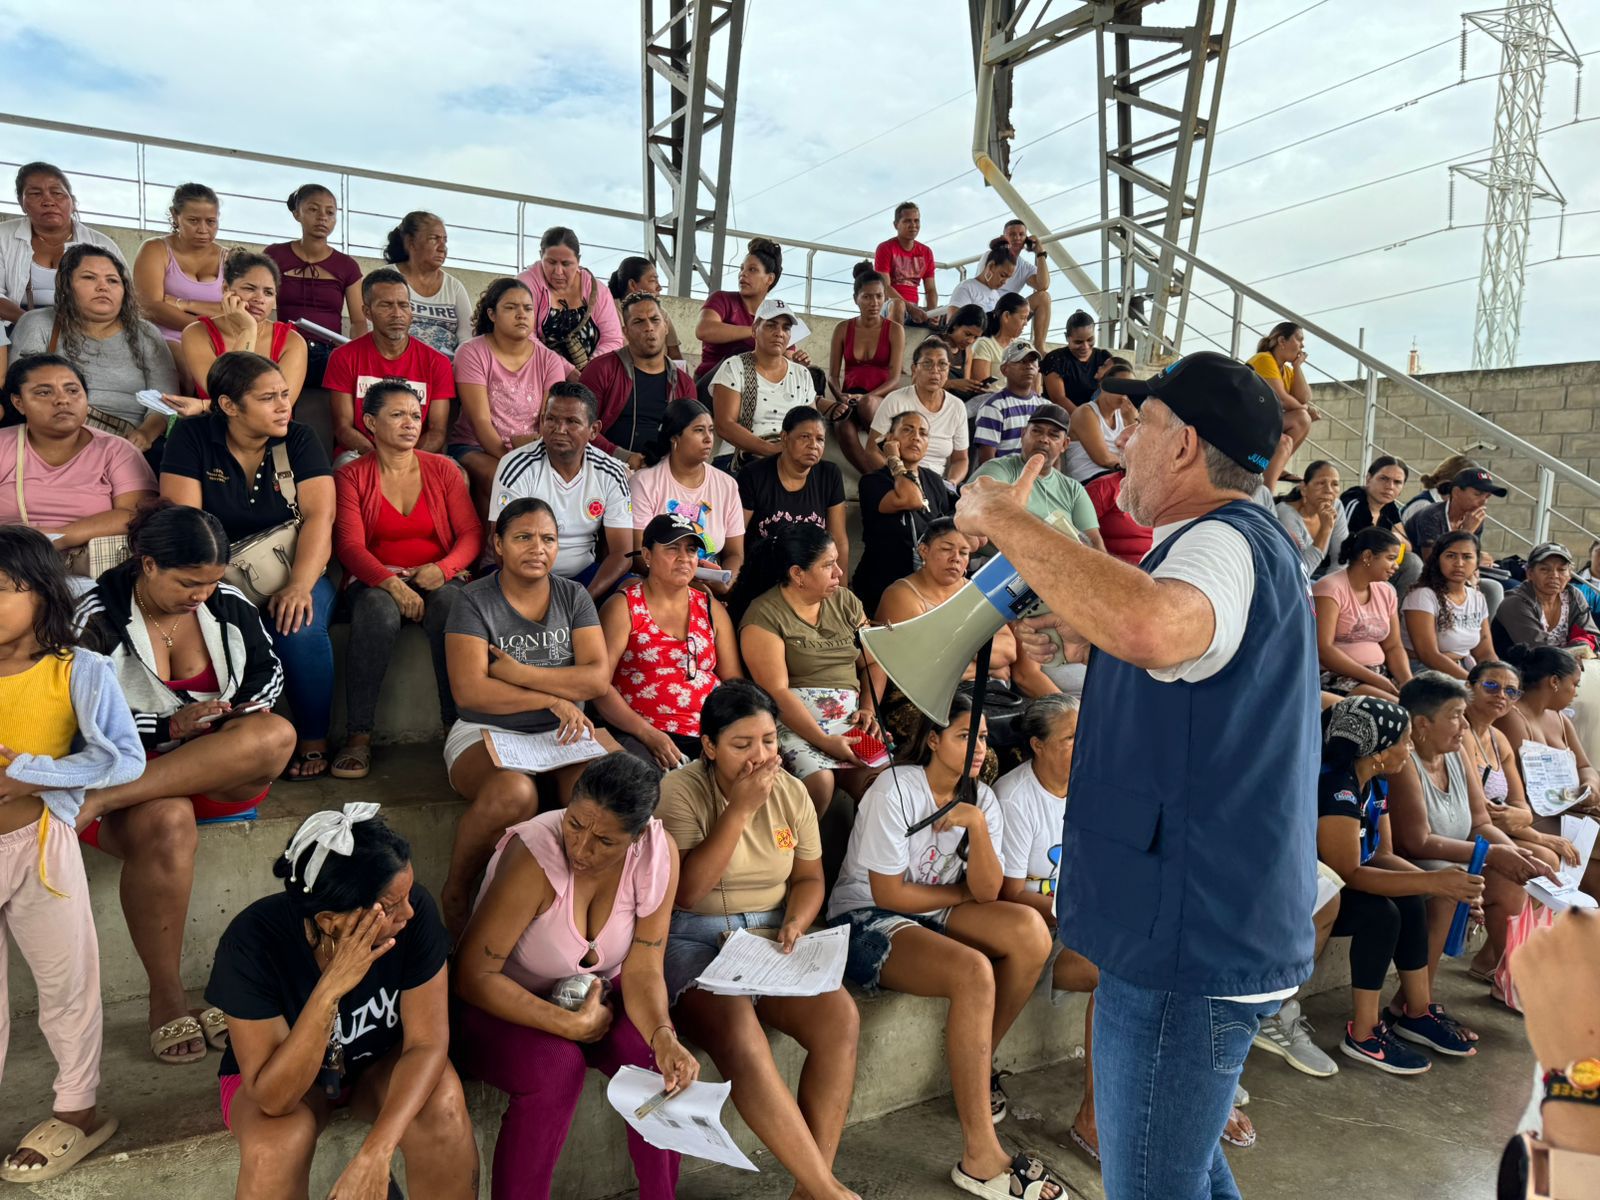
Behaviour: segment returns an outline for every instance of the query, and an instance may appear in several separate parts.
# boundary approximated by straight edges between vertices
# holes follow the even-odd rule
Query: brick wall
[[[1600,476],[1600,361],[1418,376],[1419,381],[1452,398],[1595,480]],[[1413,477],[1405,492],[1407,499],[1417,492],[1416,475],[1431,470],[1440,460],[1480,441],[1496,443],[1458,417],[1446,415],[1397,382],[1381,380],[1375,442],[1379,452],[1397,455],[1412,467]],[[1325,413],[1297,462],[1330,457],[1339,463],[1346,485],[1360,480],[1366,464],[1360,463],[1364,386],[1326,383],[1312,386],[1315,405]],[[1537,490],[1535,462],[1505,449],[1473,450],[1470,456],[1513,489],[1505,500],[1491,500],[1491,515],[1517,533],[1492,528],[1485,540],[1490,553],[1525,552],[1532,534]],[[1557,482],[1554,509],[1583,528],[1553,515],[1550,534],[1582,557],[1600,532],[1600,498],[1574,485]]]

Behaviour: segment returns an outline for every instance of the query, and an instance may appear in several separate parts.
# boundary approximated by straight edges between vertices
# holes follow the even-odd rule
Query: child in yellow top
[[[73,647],[72,600],[62,560],[45,535],[22,526],[0,527],[0,765],[0,956],[13,937],[37,981],[39,1023],[58,1061],[53,1116],[35,1127],[0,1167],[0,1180],[25,1183],[44,1182],[71,1168],[115,1132],[116,1120],[99,1116],[96,1106],[102,1027],[98,946],[74,822],[86,788],[125,783],[142,773],[144,758],[130,712],[107,658]],[[0,1070],[3,1074],[10,1002],[0,986]]]

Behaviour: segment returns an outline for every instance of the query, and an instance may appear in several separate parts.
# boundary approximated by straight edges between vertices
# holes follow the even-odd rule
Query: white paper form
[[[1538,816],[1555,816],[1579,801],[1576,758],[1571,751],[1524,740],[1519,750],[1528,799],[1533,810]]]
[[[642,1119],[635,1116],[635,1111],[661,1091],[665,1082],[660,1074],[631,1066],[622,1066],[607,1086],[607,1101],[643,1139],[653,1146],[753,1172],[759,1169],[738,1147],[721,1123],[720,1114],[732,1084],[693,1082]]]
[[[484,730],[484,738],[494,763],[503,768],[536,774],[548,772],[566,765],[604,757],[609,751],[586,730],[583,736],[565,745],[559,743],[557,730],[533,734],[496,729]]]
[[[848,926],[841,926],[805,935],[796,940],[792,953],[785,955],[775,941],[756,936],[743,929],[735,931],[727,940],[719,954],[695,982],[712,994],[791,997],[820,995],[840,988],[848,947]]]
[[[1562,816],[1561,836],[1572,842],[1578,852],[1580,860],[1576,866],[1569,866],[1563,863],[1559,870],[1560,884],[1543,877],[1527,882],[1525,889],[1535,900],[1558,912],[1571,908],[1593,908],[1600,907],[1594,898],[1578,889],[1594,849],[1600,824],[1589,817]]]

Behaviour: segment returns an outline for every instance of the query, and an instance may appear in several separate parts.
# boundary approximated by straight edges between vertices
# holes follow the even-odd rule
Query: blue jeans
[[[328,631],[330,615],[336,598],[336,589],[330,578],[324,574],[315,584],[311,593],[313,603],[311,619],[293,634],[281,634],[270,616],[263,608],[262,619],[271,635],[275,651],[281,661],[285,676],[285,685],[299,739],[306,742],[325,739],[329,730],[334,682],[332,646]]]
[[[1094,1041],[1095,1104],[1105,1194],[1114,1200],[1239,1200],[1239,1193],[1219,1141],[1231,1113],[1236,1086],[1261,1018],[1277,1010],[1279,1002],[1252,1004],[1145,989],[1103,971],[1095,994]]]

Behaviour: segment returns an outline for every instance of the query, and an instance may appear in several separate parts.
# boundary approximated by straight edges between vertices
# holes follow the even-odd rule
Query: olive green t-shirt
[[[859,691],[860,685],[855,664],[860,652],[856,644],[856,632],[866,619],[860,600],[843,586],[822,602],[816,626],[802,619],[788,604],[777,586],[757,598],[745,613],[740,627],[753,626],[773,632],[785,642],[788,680],[790,688],[828,688]]]
[[[821,857],[820,834],[814,806],[802,784],[780,769],[768,800],[748,821],[723,874],[720,889],[714,887],[691,911],[704,915],[723,916],[724,892],[728,914],[768,912],[784,905],[794,858],[810,861]],[[656,815],[684,855],[704,841],[728,804],[714,781],[709,764],[703,759],[664,776]]]

